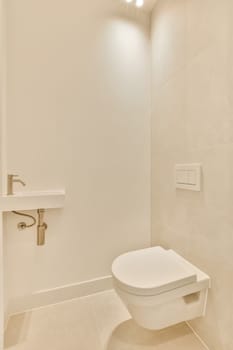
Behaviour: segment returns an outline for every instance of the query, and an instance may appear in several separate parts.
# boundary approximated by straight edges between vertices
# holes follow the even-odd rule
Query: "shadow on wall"
[[[178,325],[174,327],[170,327],[166,329],[160,331],[156,331],[144,329],[140,327],[131,319],[124,322],[114,329],[111,335],[105,350],[115,350],[122,349],[120,350],[135,349],[144,349],[144,347],[150,347],[154,349],[160,346],[165,345],[160,349],[173,350],[176,343],[182,345],[179,339],[181,338],[185,338],[191,334],[192,334],[191,330],[183,323]]]
[[[24,343],[27,338],[28,331],[30,326],[31,316],[32,312],[26,312],[28,313],[24,313],[16,315],[11,319],[11,327],[7,327],[6,333],[8,333],[5,337],[5,340],[4,349],[7,349],[17,345],[20,344]],[[7,332],[11,332],[11,334],[10,334]]]

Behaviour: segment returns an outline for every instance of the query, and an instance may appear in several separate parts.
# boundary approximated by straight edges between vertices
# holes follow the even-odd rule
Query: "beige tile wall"
[[[152,186],[152,244],[161,244],[176,250],[201,268],[211,276],[213,285],[210,293],[207,314],[205,318],[192,323],[195,329],[207,343],[211,350],[233,350],[233,344],[233,233],[233,31],[233,9],[232,0],[159,0],[152,16]],[[174,169],[175,163],[201,162],[203,166],[203,190],[200,194],[174,189]]]
[[[36,232],[34,228],[19,233],[17,229],[18,218],[10,213],[6,219],[6,247],[7,259],[5,272],[10,311],[15,312],[11,305],[21,305],[21,300],[34,295],[41,291],[76,284],[110,275],[112,260],[125,251],[150,246],[150,60],[149,15],[131,10],[119,1],[99,0],[92,1],[60,0],[8,0],[7,5],[7,104],[6,143],[7,173],[17,173],[28,184],[24,190],[50,190],[66,188],[66,202],[64,210],[47,210],[45,219],[48,224],[46,235],[46,245],[41,249],[36,246]],[[21,187],[16,184],[15,191],[22,191]]]

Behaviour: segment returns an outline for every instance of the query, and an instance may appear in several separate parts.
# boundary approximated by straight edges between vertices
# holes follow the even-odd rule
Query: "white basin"
[[[8,212],[16,210],[35,210],[40,208],[47,209],[63,208],[65,200],[65,190],[58,190],[54,191],[43,191],[23,192],[19,192],[14,195],[9,195],[11,196],[5,195],[0,198],[0,212]]]

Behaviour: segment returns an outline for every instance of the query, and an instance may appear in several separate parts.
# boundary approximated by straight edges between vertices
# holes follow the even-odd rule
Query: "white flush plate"
[[[177,189],[182,189],[194,191],[201,191],[201,165],[200,163],[197,163],[193,164],[177,164],[175,167],[175,185]]]

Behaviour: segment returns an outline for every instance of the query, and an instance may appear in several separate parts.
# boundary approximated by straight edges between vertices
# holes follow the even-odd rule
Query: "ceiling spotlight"
[[[141,7],[144,5],[144,0],[136,0],[136,7],[140,8]]]
[[[132,3],[134,1],[132,0],[124,0],[128,3]]]

